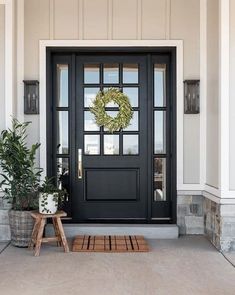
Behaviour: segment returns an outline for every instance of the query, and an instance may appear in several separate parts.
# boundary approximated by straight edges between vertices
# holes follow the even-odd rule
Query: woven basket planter
[[[10,210],[9,213],[9,219],[11,234],[11,241],[12,245],[19,247],[28,247],[29,240],[30,240],[34,223],[34,221],[30,214],[30,211],[20,211]]]

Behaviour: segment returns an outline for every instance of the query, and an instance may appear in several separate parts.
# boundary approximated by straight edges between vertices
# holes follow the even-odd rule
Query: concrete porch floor
[[[235,295],[235,269],[203,236],[187,236],[172,240],[149,240],[152,252],[131,254],[124,253],[120,254],[94,253],[63,253],[61,248],[50,245],[43,245],[40,257],[34,257],[31,251],[10,246],[5,249],[0,256],[0,293],[10,295],[48,295],[53,294],[74,295],[78,294],[85,295],[156,295],[162,294],[173,295],[177,294],[184,295],[192,294]],[[0,250],[5,246],[0,244]],[[233,259],[233,253],[229,257]]]

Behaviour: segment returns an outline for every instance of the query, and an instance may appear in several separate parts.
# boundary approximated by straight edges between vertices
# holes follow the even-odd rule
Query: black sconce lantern
[[[35,80],[24,80],[24,113],[27,114],[39,114],[39,81]]]
[[[200,105],[199,101],[200,93],[200,89],[199,84],[200,86],[200,80],[185,80],[184,83],[184,113],[187,114],[198,114],[200,111]]]

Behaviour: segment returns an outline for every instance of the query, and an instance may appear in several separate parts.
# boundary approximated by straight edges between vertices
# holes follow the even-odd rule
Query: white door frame
[[[177,190],[184,189],[185,184],[183,182],[183,114],[183,50],[183,40],[41,40],[40,43],[39,57],[40,65],[40,144],[41,142],[40,151],[40,167],[42,167],[44,171],[42,177],[46,176],[47,164],[46,125],[46,51],[47,47],[133,47],[133,52],[135,47],[176,47],[176,89],[177,111]],[[190,189],[194,189],[192,184]]]

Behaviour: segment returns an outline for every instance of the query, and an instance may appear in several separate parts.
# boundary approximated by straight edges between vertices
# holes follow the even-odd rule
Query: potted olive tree
[[[29,122],[20,123],[17,119],[12,119],[12,129],[2,130],[0,138],[0,154],[1,176],[2,180],[0,183],[0,187],[4,193],[4,197],[12,205],[12,209],[9,212],[9,218],[11,233],[11,241],[14,246],[22,247],[26,247],[30,238],[33,226],[33,220],[30,214],[30,211],[38,208],[38,190],[40,183],[41,168],[35,168],[35,158],[36,152],[40,145],[37,143],[28,148],[26,143],[27,135],[26,133]]]
[[[54,184],[54,179],[52,178],[47,178],[47,176],[39,189],[40,194],[39,195],[39,212],[43,214],[55,214],[62,204],[64,200],[65,194],[66,196],[66,191],[62,189],[58,189]]]

